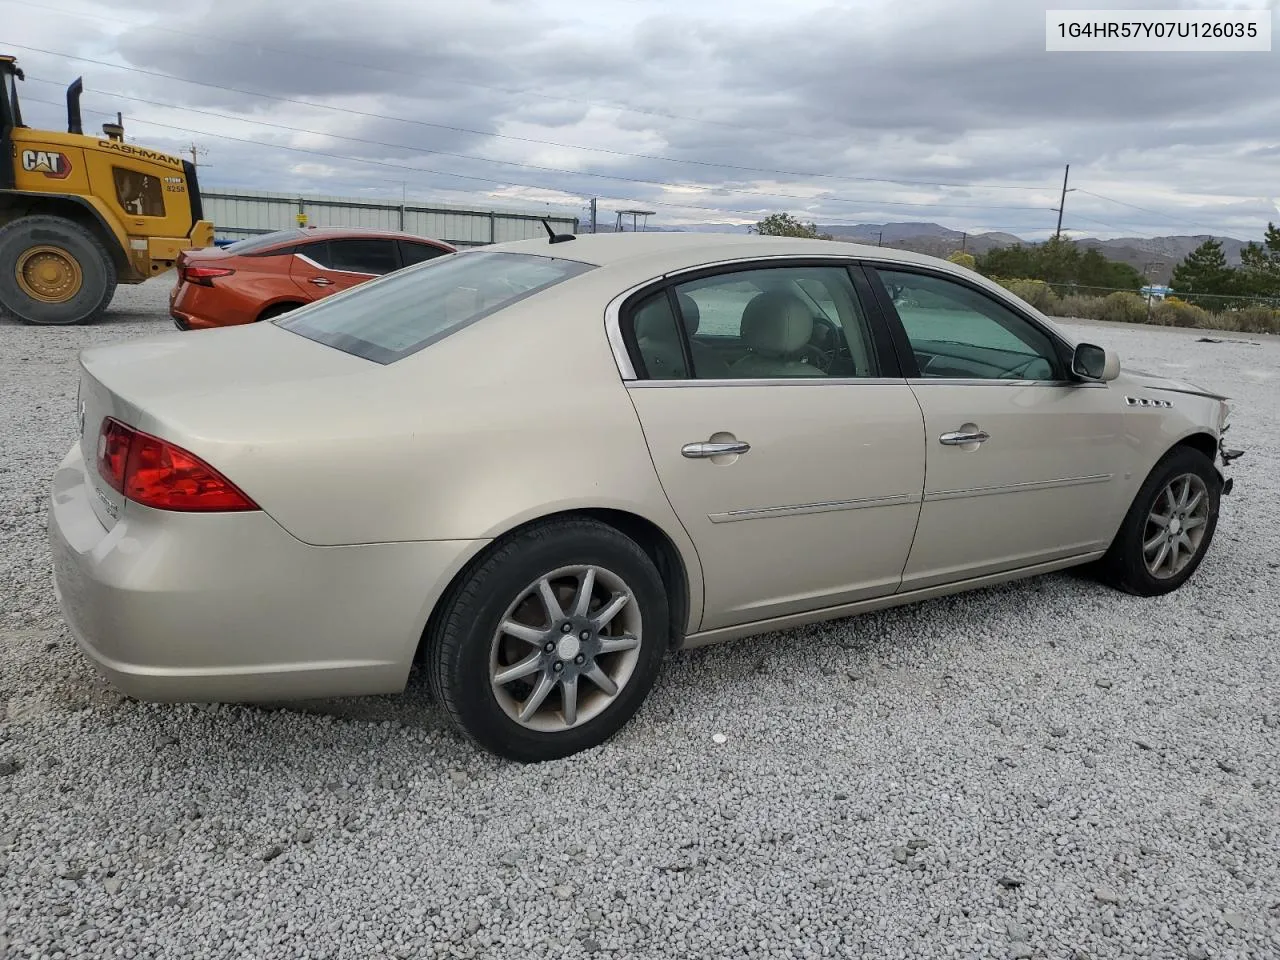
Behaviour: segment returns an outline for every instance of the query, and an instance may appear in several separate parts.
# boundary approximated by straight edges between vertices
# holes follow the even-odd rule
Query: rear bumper
[[[84,462],[77,444],[56,470],[47,509],[55,591],[61,610],[79,646],[98,671],[123,693],[143,700],[201,702],[270,700],[389,693],[403,689],[429,610],[452,575],[475,550],[472,541],[443,541],[316,548],[296,540],[263,512],[198,516],[153,510],[129,503],[108,532],[91,509]]]

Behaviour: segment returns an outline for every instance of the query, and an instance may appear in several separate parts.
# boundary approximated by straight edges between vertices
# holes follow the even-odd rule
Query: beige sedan
[[[1163,594],[1184,584],[1209,549],[1226,480],[1226,399],[1186,383],[1123,371],[1111,350],[1071,341],[1036,310],[969,270],[914,254],[825,241],[653,233],[519,241],[448,255],[258,325],[151,338],[84,351],[77,407],[81,436],[53,477],[48,519],[56,585],[63,612],[85,655],[126,694],[156,701],[239,701],[385,693],[402,690],[414,660],[422,660],[433,691],[458,726],[486,748],[522,761],[559,757],[602,742],[629,719],[653,686],[664,652],[858,613],[1092,562],[1106,581],[1139,595]]]

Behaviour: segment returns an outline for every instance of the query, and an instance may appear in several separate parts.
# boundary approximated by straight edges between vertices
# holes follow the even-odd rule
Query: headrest
[[[700,310],[696,301],[689,295],[682,293],[677,293],[677,299],[685,326],[689,335],[693,336],[698,332],[700,321]]]
[[[673,322],[665,293],[647,301],[634,315],[634,328],[636,339],[641,340],[678,343],[679,339],[676,326]]]
[[[636,313],[634,319],[634,328],[637,339],[675,343],[679,341],[678,329],[672,322],[666,294],[664,293],[647,301]],[[700,311],[696,302],[688,294],[678,293],[677,298],[685,327],[691,337],[698,332],[700,319]]]
[[[813,314],[798,296],[783,290],[760,293],[749,302],[742,315],[741,338],[748,347],[758,354],[774,357],[790,357],[800,352],[810,339],[813,327]]]

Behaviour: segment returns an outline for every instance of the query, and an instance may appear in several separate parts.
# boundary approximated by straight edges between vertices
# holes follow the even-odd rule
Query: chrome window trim
[[[833,386],[875,385],[884,386],[888,385],[905,386],[907,382],[901,378],[853,378],[845,377],[833,378],[817,376],[816,377],[688,379],[658,379],[650,380],[638,379],[625,383],[628,389],[684,388],[706,387],[787,386],[822,385]]]
[[[937,386],[953,386],[1052,387],[1076,389],[1085,388],[1106,388],[1107,384],[1103,382],[1088,382],[1053,380],[962,378],[928,377],[930,378],[909,378],[905,381],[912,387]]]
[[[843,511],[889,506],[910,505],[920,503],[920,496],[911,494],[900,494],[889,496],[818,502],[794,505],[741,509],[707,515],[710,521],[717,524],[763,518]]]
[[[1110,482],[1114,477],[1114,473],[1035,481],[1027,481],[1019,483],[975,488],[935,491],[926,491],[923,498],[926,503],[930,502],[1051,489],[1073,486]]]
[[[385,276],[386,274],[367,273],[367,272],[343,270],[335,268],[327,267],[317,262],[300,252],[295,251],[294,255],[313,267],[326,272],[357,276],[374,277]]]

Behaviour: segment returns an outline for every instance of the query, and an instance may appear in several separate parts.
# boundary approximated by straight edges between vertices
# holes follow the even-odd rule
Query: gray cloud
[[[1052,228],[1063,163],[1071,163],[1073,185],[1165,214],[1155,216],[1079,192],[1068,199],[1067,223],[1081,233],[1259,232],[1274,209],[1275,117],[1280,110],[1275,54],[1049,54],[1044,51],[1044,6],[1021,0],[868,2],[824,7],[798,0],[780,17],[776,5],[730,0],[592,7],[590,23],[569,18],[557,0],[495,0],[414,6],[369,0],[358,6],[322,0],[292,7],[226,0],[175,20],[160,3],[137,2],[137,16],[111,14],[116,21],[153,23],[117,34],[72,16],[53,32],[27,7],[10,31],[16,42],[205,82],[415,121],[410,123],[315,108],[16,51],[39,77],[86,74],[86,105],[96,111],[124,109],[132,136],[172,150],[195,139],[209,150],[208,184],[327,193],[400,192],[457,201],[579,205],[596,193],[607,210],[628,202],[652,204],[658,222],[715,221],[785,209],[822,222],[923,219],[962,229],[999,229],[1039,237]],[[734,167],[971,184],[954,188],[745,171]],[[506,139],[501,134],[702,163],[670,162]],[[101,90],[179,105],[169,109],[110,99]],[[580,174],[439,155],[439,151],[518,162]],[[57,90],[28,83],[32,96],[58,100]],[[196,133],[145,125],[144,119],[184,127]],[[251,118],[317,134],[254,125]],[[287,146],[351,159],[292,153]],[[1174,5],[1123,0],[1122,7]]]

